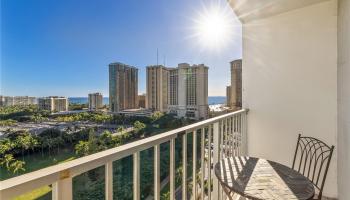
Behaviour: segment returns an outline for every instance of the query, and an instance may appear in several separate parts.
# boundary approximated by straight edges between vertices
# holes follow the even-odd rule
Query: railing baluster
[[[105,164],[105,199],[108,200],[113,200],[113,163],[114,162],[110,161]]]
[[[237,126],[237,116],[234,116],[234,128],[235,126],[234,131],[235,129],[234,133],[232,143],[233,141],[234,152],[234,156],[237,156],[238,154],[238,145],[237,147],[238,143],[237,145],[238,136],[237,131],[238,133]]]
[[[225,135],[227,132],[227,119],[223,119],[221,122],[221,128],[219,141],[219,145],[221,149],[220,150],[220,155],[219,160],[223,159],[225,156],[226,158],[225,151],[226,146],[224,140]],[[222,192],[222,188],[220,184],[218,185],[219,189],[219,197],[217,198],[221,199],[223,191]],[[215,166],[215,163],[214,164]]]
[[[214,166],[222,156],[246,155],[248,151],[247,146],[247,110],[242,110],[227,115],[194,124],[164,133],[154,137],[154,139],[146,138],[131,144],[127,144],[122,147],[117,147],[104,152],[100,152],[89,158],[81,158],[79,166],[69,165],[70,163],[63,165],[51,166],[52,173],[41,175],[36,173],[35,178],[29,182],[18,179],[18,183],[8,188],[6,179],[5,184],[0,186],[0,196],[5,199],[9,199],[42,186],[52,184],[52,198],[55,200],[70,200],[73,198],[72,177],[105,164],[105,199],[109,200],[113,199],[113,162],[112,158],[117,160],[126,156],[133,155],[133,200],[140,200],[140,151],[154,147],[154,199],[160,200],[160,144],[170,140],[170,199],[174,200],[176,186],[175,139],[178,134],[186,131],[182,139],[183,150],[182,155],[182,199],[186,200],[188,195],[187,166],[187,135],[189,131],[193,131],[193,185],[192,192],[195,199],[201,195],[201,199],[206,199],[204,185],[207,176],[208,194],[208,200],[225,197],[221,192],[221,188],[212,170],[212,165]],[[197,141],[198,137],[196,131],[201,128],[201,178],[200,182],[201,188],[201,193],[198,192],[198,182],[196,178],[198,153],[197,150]],[[206,150],[208,154],[206,163]],[[205,145],[208,140],[208,146]]]
[[[229,143],[228,141],[229,151],[229,156],[233,156],[233,149],[234,151],[233,147],[233,143],[232,143],[234,136],[234,127],[235,129],[234,122],[234,118],[232,117],[230,117],[231,129],[231,130],[228,137],[229,137]]]
[[[137,152],[133,154],[133,199],[135,200],[139,200],[140,198],[140,152]]]
[[[238,142],[239,146],[239,155],[242,155],[242,119],[243,115],[241,113],[239,116],[238,128],[239,126],[238,130],[239,128],[239,138]]]
[[[219,147],[220,142],[220,138],[219,122],[217,122],[213,124],[213,142],[214,146],[213,153],[214,151],[213,160],[213,165],[214,165],[219,161],[220,145]],[[219,196],[219,183],[217,178],[215,177],[217,176],[213,176],[213,195],[214,193],[213,199],[215,200],[219,200],[217,199]]]
[[[155,200],[159,200],[160,198],[160,146],[159,144],[154,146],[154,198]]]
[[[238,145],[239,137],[238,127],[237,124],[238,118],[236,115],[235,120],[235,129],[236,129],[235,133],[234,137],[235,135],[235,139],[233,140],[235,149],[234,156],[238,156],[239,154],[239,143]]]
[[[205,130],[204,126],[201,130],[201,199],[204,200],[204,194],[205,194],[204,190],[204,186],[205,170]]]
[[[192,188],[192,195],[194,200],[197,198],[197,182],[196,178],[197,158],[197,132],[195,129],[192,134],[193,134],[193,163],[192,180],[193,185]]]
[[[247,136],[247,112],[244,112],[243,115],[243,121],[242,119],[243,123],[242,138],[242,143],[243,155],[247,155],[248,154],[247,139],[248,141]]]
[[[175,198],[175,139],[171,139],[170,142],[170,200],[174,200]]]
[[[182,154],[183,158],[183,163],[182,169],[183,167],[182,180],[182,199],[185,200],[187,199],[187,133],[185,132],[182,139],[183,150]]]
[[[224,148],[223,150],[224,146],[224,143],[222,142],[223,140],[224,132],[225,126],[224,128],[225,123],[223,122],[226,120],[221,120],[220,125],[219,140],[219,159],[222,159],[223,158]]]
[[[238,136],[239,136],[237,140],[238,150],[238,155],[241,155],[241,144],[240,140],[241,141],[240,122],[241,115],[238,115],[237,118],[237,127],[238,131],[236,132],[238,132]]]
[[[58,181],[52,184],[52,199],[55,200],[72,200],[73,198],[72,178],[73,177],[68,177]]]
[[[211,190],[211,166],[212,158],[211,160],[212,154],[212,125],[209,125],[208,130],[208,181],[207,179],[208,183],[208,200],[211,200],[212,193]]]
[[[227,158],[229,155],[230,148],[229,143],[230,142],[229,139],[230,132],[229,131],[229,127],[231,127],[230,124],[231,123],[230,118],[227,118],[226,121],[228,123],[226,123],[228,127],[227,128],[225,136],[225,154]]]

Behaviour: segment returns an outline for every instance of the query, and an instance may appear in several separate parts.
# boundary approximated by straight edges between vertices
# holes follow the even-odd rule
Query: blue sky
[[[73,96],[86,96],[90,92],[100,91],[108,97],[108,69],[107,65],[111,62],[119,61],[139,68],[139,93],[145,93],[145,66],[157,63],[157,47],[159,51],[159,63],[163,64],[165,59],[166,66],[175,67],[178,63],[187,62],[192,64],[203,63],[209,66],[209,96],[225,96],[225,86],[229,84],[229,61],[234,59],[241,58],[241,28],[233,12],[229,9],[229,14],[235,24],[232,38],[223,49],[212,49],[201,46],[193,35],[195,21],[206,8],[218,3],[223,7],[227,4],[225,0],[179,0],[173,1],[161,0],[21,0],[1,0],[1,48],[0,95],[19,95],[42,96],[52,95]]]

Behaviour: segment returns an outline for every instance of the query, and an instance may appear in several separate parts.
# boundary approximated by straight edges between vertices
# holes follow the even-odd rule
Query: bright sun
[[[194,21],[195,21],[194,33],[194,37],[198,39],[199,44],[203,47],[213,49],[217,49],[222,48],[232,41],[233,37],[234,27],[233,17],[231,11],[226,9],[225,7],[219,6],[213,6],[210,8],[204,8],[203,10]]]

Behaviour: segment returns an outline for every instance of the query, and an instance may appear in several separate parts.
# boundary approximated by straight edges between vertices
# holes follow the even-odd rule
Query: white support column
[[[175,200],[175,138],[174,138],[170,140],[170,200]]]
[[[196,174],[197,162],[197,132],[195,129],[193,132],[193,163],[192,180],[192,196],[193,198],[191,199],[196,200],[197,198],[197,182],[196,178],[197,172]]]
[[[140,200],[140,152],[137,152],[133,154],[133,199],[136,200]]]
[[[218,164],[220,153],[220,137],[219,122],[217,122],[213,124],[213,142],[214,146],[213,153],[214,151],[213,158],[213,168],[217,162]],[[213,194],[212,199],[215,200],[219,200],[219,184],[218,180],[214,174],[213,176]]]
[[[182,200],[186,200],[187,198],[187,134],[186,132],[183,136],[182,140],[183,150],[183,167],[182,165],[183,170],[182,179]]]
[[[154,199],[156,200],[160,200],[160,146],[159,144],[154,146]]]
[[[55,200],[72,200],[73,198],[72,178],[73,177],[68,177],[63,179],[62,179],[52,184],[52,199]]]
[[[105,163],[105,199],[108,200],[113,200],[113,163],[112,161]]]
[[[202,128],[201,131],[201,199],[204,200],[204,194],[205,196],[204,187],[205,170],[205,128]]]

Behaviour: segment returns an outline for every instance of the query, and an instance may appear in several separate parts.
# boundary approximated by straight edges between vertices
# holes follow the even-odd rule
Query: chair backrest
[[[319,191],[318,199],[321,199],[324,185],[326,178],[330,162],[333,154],[334,146],[332,145],[331,147],[326,144],[318,139],[311,137],[304,137],[299,134],[297,144],[293,161],[293,165],[292,168],[302,174],[310,180]]]

